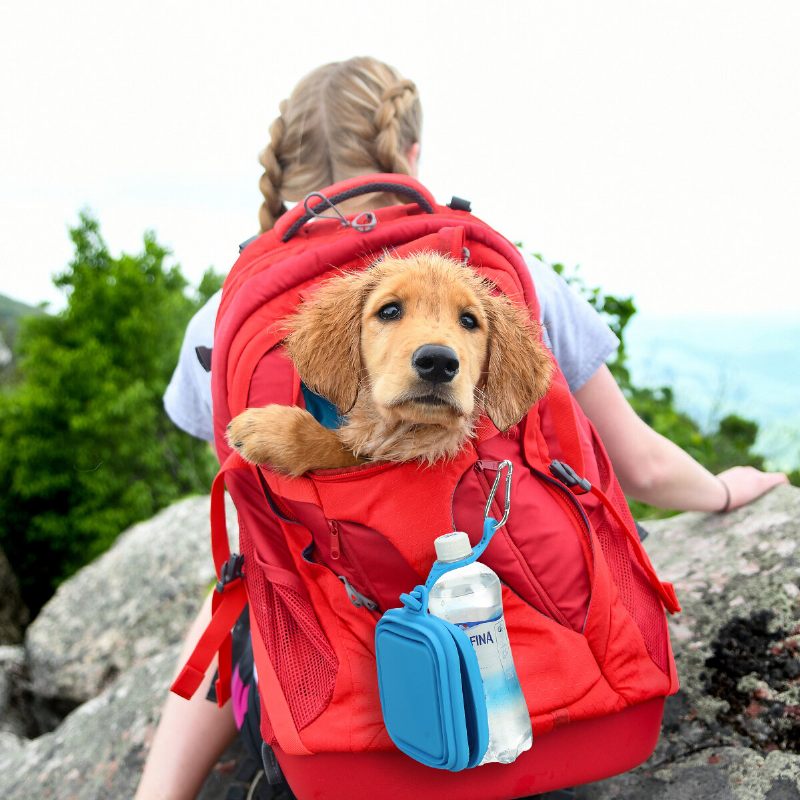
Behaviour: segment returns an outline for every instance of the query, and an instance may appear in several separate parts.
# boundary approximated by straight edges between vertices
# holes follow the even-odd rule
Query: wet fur
[[[492,286],[462,264],[433,252],[401,259],[386,257],[362,272],[344,274],[325,282],[288,322],[287,350],[306,386],[333,402],[346,416],[345,424],[337,430],[324,429],[308,412],[300,408],[276,405],[246,410],[232,421],[228,431],[229,443],[248,461],[267,465],[286,474],[299,475],[309,470],[353,466],[367,460],[432,462],[455,455],[471,435],[482,412],[502,431],[517,423],[547,391],[552,367],[551,356],[539,339],[537,326],[525,311],[492,290]],[[414,374],[410,356],[422,344],[442,344],[453,348],[459,357],[459,371],[452,382],[431,388]],[[404,313],[399,321],[379,321],[376,312],[388,302],[400,302]],[[478,320],[478,329],[466,330],[458,321],[465,309]],[[441,394],[441,406],[422,403],[419,397]]]

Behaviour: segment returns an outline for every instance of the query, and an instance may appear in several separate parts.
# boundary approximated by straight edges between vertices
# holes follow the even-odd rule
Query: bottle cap
[[[472,547],[468,535],[464,532],[457,531],[437,537],[434,542],[437,559],[443,562],[452,562],[468,556],[472,553]]]

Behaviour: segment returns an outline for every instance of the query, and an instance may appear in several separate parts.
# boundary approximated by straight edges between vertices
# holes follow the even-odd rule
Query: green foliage
[[[627,353],[625,347],[626,328],[637,310],[631,297],[617,297],[605,294],[599,288],[589,288],[577,270],[568,272],[563,264],[554,264],[553,268],[591,304],[605,319],[621,342],[615,357],[608,366],[636,413],[651,427],[678,445],[714,474],[735,465],[750,465],[764,469],[764,458],[752,451],[758,432],[758,424],[736,415],[729,415],[720,420],[715,430],[705,433],[696,422],[677,408],[670,387],[644,388],[633,385],[627,365]],[[671,513],[632,500],[631,509],[637,518],[667,516]]]
[[[113,257],[101,237],[98,222],[84,213],[71,233],[76,255],[67,269],[54,280],[68,295],[67,309],[58,314],[25,317],[17,341],[19,380],[0,394],[0,484],[7,488],[0,497],[0,544],[16,569],[27,604],[35,612],[59,582],[109,547],[121,531],[187,493],[206,491],[213,472],[213,458],[207,446],[177,430],[163,412],[162,397],[176,362],[185,327],[192,314],[220,282],[211,271],[204,276],[199,296],[190,299],[179,267],[164,265],[169,252],[159,245],[152,234],[145,234],[142,253]]]

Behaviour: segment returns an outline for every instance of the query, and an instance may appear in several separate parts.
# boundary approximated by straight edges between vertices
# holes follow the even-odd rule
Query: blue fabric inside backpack
[[[315,393],[311,390],[303,383],[301,383],[301,389],[306,409],[323,427],[330,429],[338,429],[342,423],[342,419],[335,405],[325,398]]]
[[[427,766],[454,771],[475,767],[482,761],[489,743],[488,719],[483,685],[476,654],[465,632],[453,624],[428,613],[428,597],[431,587],[445,573],[473,562],[482,554],[500,523],[486,516],[482,538],[469,556],[454,562],[435,562],[425,584],[400,597],[402,607],[387,611],[377,624],[375,641],[379,691],[385,726],[392,740],[401,751]]]

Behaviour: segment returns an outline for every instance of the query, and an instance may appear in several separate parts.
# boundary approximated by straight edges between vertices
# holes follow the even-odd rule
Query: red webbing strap
[[[560,460],[564,461],[572,467],[578,475],[585,475],[584,459],[578,432],[578,425],[573,404],[573,400],[565,380],[554,379],[548,393],[548,403],[551,410],[551,418],[555,433],[561,448],[563,456]]]
[[[212,618],[180,673],[171,686],[171,691],[187,699],[192,697],[201,683],[214,655],[218,653],[218,678],[215,685],[218,705],[223,706],[230,696],[230,686],[232,670],[231,630],[248,601],[242,576],[223,581],[222,569],[231,559],[225,514],[224,483],[225,473],[230,470],[248,468],[246,464],[236,453],[232,453],[221,467],[212,485],[210,502],[211,536],[211,549],[219,582],[212,598]]]
[[[673,586],[670,582],[662,582],[658,577],[637,534],[631,529],[609,498],[598,487],[592,486],[590,492],[598,498],[612,515],[625,533],[640,565],[644,571],[651,586],[655,589],[667,611],[672,614],[682,611]]]

